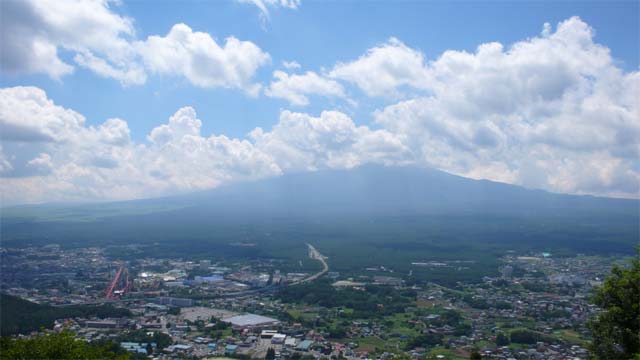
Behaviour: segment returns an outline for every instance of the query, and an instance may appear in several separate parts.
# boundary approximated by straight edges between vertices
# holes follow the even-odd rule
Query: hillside
[[[0,312],[1,324],[0,335],[4,336],[22,333],[23,334],[40,329],[41,327],[48,328],[52,327],[56,319],[75,317],[100,317],[98,318],[130,316],[129,310],[123,309],[117,309],[110,305],[90,306],[74,306],[56,307],[38,304],[13,296],[5,294],[0,294]]]
[[[147,255],[232,256],[245,257],[274,256],[289,258],[305,257],[305,242],[314,241],[337,263],[340,257],[354,261],[353,253],[365,254],[372,262],[382,250],[434,256],[479,251],[497,256],[508,250],[534,251],[549,250],[566,253],[631,253],[638,238],[638,200],[630,200],[556,194],[496,182],[473,180],[430,169],[407,167],[365,166],[349,170],[332,170],[294,174],[256,181],[232,184],[207,191],[172,197],[101,204],[24,206],[4,209],[2,220],[2,240],[6,247],[56,243],[72,246],[150,244],[144,251]],[[239,242],[254,242],[254,247],[233,246]],[[116,256],[135,256],[129,251],[119,251]]]

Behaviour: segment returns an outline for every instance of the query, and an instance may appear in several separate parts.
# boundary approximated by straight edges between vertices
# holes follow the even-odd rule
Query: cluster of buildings
[[[337,290],[365,291],[368,284],[388,287],[399,290],[411,289],[417,293],[416,305],[405,309],[401,317],[390,316],[372,319],[354,319],[344,315],[348,309],[313,309],[314,315],[303,321],[289,317],[291,310],[300,310],[301,306],[282,303],[273,297],[273,291],[260,291],[298,282],[310,275],[303,272],[280,272],[270,261],[214,263],[209,260],[160,259],[140,258],[135,264],[112,260],[99,248],[65,249],[53,245],[39,248],[2,249],[2,291],[36,302],[60,305],[71,304],[92,304],[104,301],[104,290],[119,266],[127,266],[133,283],[131,291],[111,303],[131,310],[132,316],[124,318],[78,318],[57,320],[54,330],[70,329],[85,341],[108,340],[117,341],[125,350],[158,359],[171,359],[183,357],[206,358],[216,356],[264,358],[271,348],[280,359],[304,356],[317,358],[330,357],[389,359],[403,353],[415,358],[455,359],[468,357],[472,351],[478,351],[486,359],[582,359],[588,357],[584,342],[589,336],[585,323],[599,311],[588,301],[592,287],[599,285],[612,264],[612,260],[600,257],[553,258],[550,254],[527,256],[507,256],[498,276],[485,278],[483,283],[459,283],[454,289],[432,284],[408,287],[398,273],[383,266],[368,268],[355,281],[332,271],[327,274]],[[127,338],[127,334],[135,331],[162,335],[171,339],[167,345]],[[412,265],[444,268],[465,266],[465,262],[417,261]],[[325,327],[321,329],[317,324],[341,323],[344,335],[333,339]],[[437,343],[406,348],[409,341],[420,335],[438,339]],[[508,336],[524,328],[536,338],[525,342]],[[442,317],[444,311],[454,311],[461,316],[456,324],[447,323]],[[510,344],[499,343],[498,336],[509,338]]]

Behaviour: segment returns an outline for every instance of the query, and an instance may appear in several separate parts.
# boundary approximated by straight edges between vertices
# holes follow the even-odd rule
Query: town
[[[590,336],[586,324],[599,310],[589,300],[592,288],[599,285],[617,258],[591,256],[555,257],[551,254],[510,254],[503,257],[499,274],[477,283],[458,283],[453,288],[434,283],[410,284],[399,274],[379,264],[365,268],[356,276],[345,276],[331,270],[331,261],[308,243],[308,258],[323,265],[320,271],[284,272],[276,259],[248,259],[244,261],[192,260],[168,258],[144,258],[134,261],[124,261],[106,255],[104,249],[94,247],[64,249],[57,245],[21,248],[2,248],[2,293],[35,303],[58,308],[89,307],[107,304],[119,313],[56,318],[49,328],[13,334],[27,337],[40,331],[71,331],[75,337],[89,342],[113,341],[136,358],[170,359],[219,357],[289,359],[309,358],[386,359],[407,356],[412,358],[461,359],[476,353],[488,359],[570,359],[587,357],[586,344]],[[416,261],[414,267],[461,267],[464,261]]]

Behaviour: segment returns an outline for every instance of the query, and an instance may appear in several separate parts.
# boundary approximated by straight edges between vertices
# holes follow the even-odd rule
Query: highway
[[[286,285],[284,286],[289,286],[296,285],[312,281],[324,275],[329,271],[329,267],[326,261],[326,259],[317,249],[307,242],[309,258],[317,260],[321,262],[324,268],[321,271],[301,280]],[[225,297],[238,297],[260,293],[264,293],[269,292],[276,290],[281,287],[277,285],[270,285],[265,287],[256,289],[233,293],[228,293],[220,296]]]
[[[316,249],[311,244],[307,243],[310,258],[320,261],[323,265],[323,269],[319,272],[297,282],[290,284],[293,285],[312,281],[322,276],[328,272],[329,268],[324,256]]]

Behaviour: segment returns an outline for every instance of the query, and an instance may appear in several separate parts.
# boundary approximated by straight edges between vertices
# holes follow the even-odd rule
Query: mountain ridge
[[[525,215],[551,211],[557,215],[572,212],[608,213],[634,215],[640,204],[640,200],[553,193],[543,190],[526,188],[515,185],[485,180],[470,179],[433,169],[408,166],[391,167],[376,165],[365,165],[351,169],[293,173],[271,178],[226,184],[213,189],[166,197],[84,204],[50,204],[10,206],[2,209],[4,219],[38,218],[40,213],[68,212],[71,216],[78,212],[96,212],[97,217],[117,215],[135,215],[166,211],[174,211],[195,206],[211,212],[240,213],[256,216],[284,215],[289,216],[316,216],[337,214],[384,215],[451,213],[489,213],[511,215]]]

